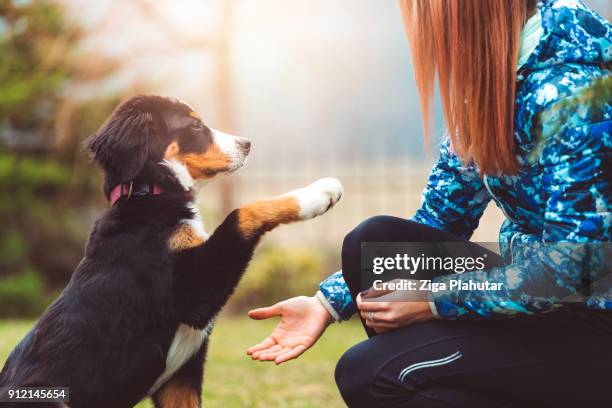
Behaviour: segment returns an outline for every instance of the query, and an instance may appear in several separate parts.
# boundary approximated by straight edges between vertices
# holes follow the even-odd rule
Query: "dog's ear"
[[[85,146],[93,155],[93,159],[117,182],[126,182],[134,179],[142,170],[149,158],[152,146],[156,144],[157,137],[152,113],[145,109],[143,97],[135,97],[118,106],[107,121],[96,133],[86,140]]]

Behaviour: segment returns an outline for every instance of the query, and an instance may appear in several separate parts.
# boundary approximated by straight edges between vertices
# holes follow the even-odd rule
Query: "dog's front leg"
[[[266,232],[271,230],[279,225],[313,218],[324,213],[329,209],[342,197],[342,187],[338,179],[326,178],[317,181],[305,187],[274,198],[261,200],[244,206],[235,211],[236,220],[230,220],[235,223],[240,238],[249,240],[257,239]]]
[[[185,250],[177,254],[176,287],[178,310],[181,321],[197,328],[204,328],[227,301],[242,275],[261,236],[278,225],[313,218],[324,213],[338,201],[342,194],[341,184],[336,179],[320,179],[308,186],[274,198],[257,201],[233,211],[215,231],[206,242],[197,247]]]

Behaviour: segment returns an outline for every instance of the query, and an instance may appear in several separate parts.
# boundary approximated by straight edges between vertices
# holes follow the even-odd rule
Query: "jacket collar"
[[[540,69],[563,63],[603,64],[612,62],[612,25],[597,13],[587,7],[580,0],[545,0],[538,2],[537,7],[541,16],[542,34],[539,42],[521,67],[519,71]]]

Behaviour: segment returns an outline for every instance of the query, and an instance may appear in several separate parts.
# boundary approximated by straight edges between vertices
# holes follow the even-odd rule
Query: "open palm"
[[[279,323],[270,335],[260,343],[249,348],[247,352],[254,360],[267,361],[274,361],[277,365],[298,357],[315,343],[331,322],[331,317],[319,300],[313,297],[300,296],[283,301],[272,306],[253,310],[249,312],[249,317],[260,320],[276,316],[281,318]]]

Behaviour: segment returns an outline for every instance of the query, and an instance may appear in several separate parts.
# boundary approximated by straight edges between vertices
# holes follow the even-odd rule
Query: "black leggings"
[[[367,329],[369,339],[354,346],[343,355],[337,365],[335,375],[340,392],[349,407],[597,407],[610,406],[612,399],[612,313],[569,306],[543,315],[491,320],[452,321],[436,320],[409,326],[377,336]],[[463,241],[449,233],[407,220],[388,216],[378,216],[365,221],[345,237],[342,252],[343,274],[354,299],[361,287],[361,242],[422,242]]]

